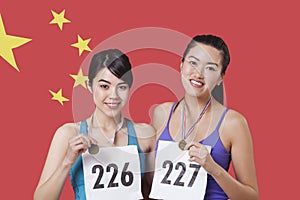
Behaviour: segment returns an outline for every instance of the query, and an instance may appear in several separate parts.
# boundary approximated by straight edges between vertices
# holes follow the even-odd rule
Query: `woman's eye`
[[[190,64],[194,66],[196,66],[198,64],[194,61],[189,61]]]
[[[104,89],[109,89],[109,86],[104,84],[102,84],[98,86],[101,88]]]
[[[216,67],[208,66],[206,68],[211,71],[217,71]]]
[[[121,85],[118,87],[122,90],[125,90],[129,87],[126,85]]]

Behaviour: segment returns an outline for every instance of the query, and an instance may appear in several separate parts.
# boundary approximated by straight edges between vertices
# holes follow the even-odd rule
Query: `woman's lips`
[[[204,86],[204,82],[203,82],[200,80],[190,79],[190,82],[193,87],[200,88]]]
[[[112,103],[107,103],[106,101],[105,105],[111,109],[117,109],[119,107],[120,103],[114,103],[116,102]]]

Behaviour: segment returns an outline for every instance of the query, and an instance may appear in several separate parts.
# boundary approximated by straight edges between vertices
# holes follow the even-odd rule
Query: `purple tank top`
[[[225,115],[229,109],[227,108],[226,108],[221,117],[215,129],[208,137],[201,141],[200,142],[201,144],[208,145],[212,147],[211,151],[211,155],[212,157],[215,161],[217,163],[227,171],[228,171],[230,165],[231,159],[231,154],[227,152],[220,139],[219,134],[219,129]],[[204,199],[205,200],[226,200],[229,198],[228,197],[217,183],[213,178],[212,176],[208,175],[207,185],[206,192]],[[176,105],[176,103],[174,103],[172,107],[169,115],[167,124],[163,131],[158,140],[173,141],[174,141],[170,134],[169,129],[169,125],[172,114]],[[156,148],[157,150],[158,141],[156,144]]]

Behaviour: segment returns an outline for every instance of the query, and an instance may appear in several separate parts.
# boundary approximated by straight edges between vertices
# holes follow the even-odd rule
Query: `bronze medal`
[[[182,139],[179,143],[179,147],[182,151],[186,147],[187,143],[184,139],[185,139],[191,134],[194,129],[196,125],[201,119],[207,110],[208,108],[211,104],[211,100],[212,98],[210,97],[203,109],[199,115],[197,119],[187,131],[188,132],[185,132],[186,120],[186,114],[185,109],[186,105],[185,104],[185,100],[183,99],[182,117]]]
[[[91,147],[88,148],[88,152],[91,154],[97,154],[99,151],[99,146],[95,144],[91,144]]]
[[[184,140],[181,140],[178,145],[180,146],[178,147],[182,150],[184,150],[184,149],[187,144],[188,143]]]

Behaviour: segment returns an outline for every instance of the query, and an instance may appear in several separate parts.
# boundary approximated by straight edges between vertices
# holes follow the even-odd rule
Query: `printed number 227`
[[[186,167],[185,163],[181,162],[178,162],[175,166],[175,170],[179,170],[180,167],[181,169],[180,173],[174,183],[174,185],[179,186],[184,186],[184,182],[181,181],[181,180],[184,175],[186,171]],[[167,168],[167,164],[169,166],[166,174],[162,180],[161,183],[164,184],[171,184],[171,181],[169,180],[168,179],[173,169],[173,165],[172,161],[168,160],[165,160],[163,164],[163,168]],[[195,169],[190,181],[189,180],[188,187],[192,187],[196,178],[201,167],[200,165],[194,164],[191,163],[189,166],[190,168],[194,168]]]

